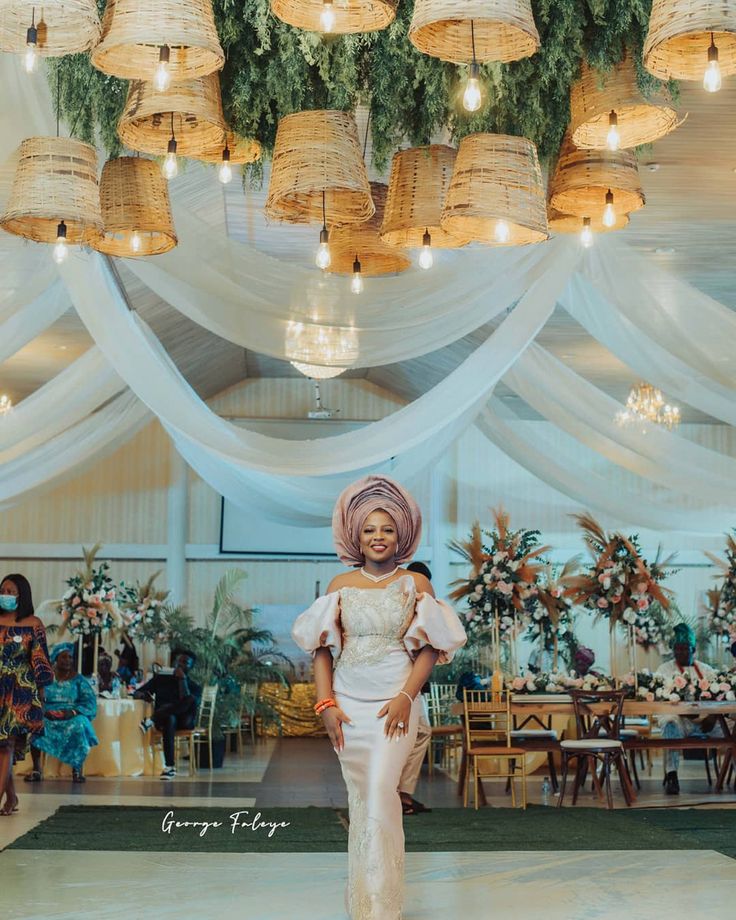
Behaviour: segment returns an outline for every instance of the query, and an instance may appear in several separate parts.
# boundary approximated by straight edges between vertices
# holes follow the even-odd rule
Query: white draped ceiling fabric
[[[162,299],[205,329],[244,347],[280,358],[320,361],[309,349],[323,331],[336,336],[341,346],[326,363],[363,368],[423,356],[493,322],[486,339],[445,379],[409,405],[358,430],[319,440],[286,441],[237,426],[215,415],[185,381],[143,319],[130,311],[105,257],[78,251],[55,275],[48,249],[9,238],[0,247],[0,269],[8,269],[0,286],[0,362],[16,352],[60,317],[71,302],[94,340],[94,347],[0,421],[0,507],[30,494],[120,445],[153,415],[158,417],[189,464],[212,486],[233,501],[275,519],[310,526],[327,525],[336,492],[363,471],[381,469],[406,482],[433,461],[473,422],[505,453],[560,492],[585,505],[639,525],[711,535],[727,527],[736,502],[733,488],[736,460],[693,443],[681,435],[659,430],[643,438],[612,423],[618,404],[534,342],[558,303],[600,342],[635,371],[683,401],[731,425],[736,419],[733,350],[736,316],[725,307],[654,267],[618,240],[600,238],[595,250],[584,253],[571,238],[517,250],[471,250],[452,254],[430,273],[411,271],[400,277],[375,279],[361,298],[346,297],[344,281],[289,265],[233,241],[192,214],[171,187],[180,247],[157,259],[125,260],[128,267]],[[6,91],[0,122],[0,200],[5,197],[14,162],[13,150],[25,135],[54,132],[44,78],[18,80],[18,63],[8,55],[0,57],[0,72]],[[502,378],[592,463],[556,453],[540,433],[534,437],[491,396]]]

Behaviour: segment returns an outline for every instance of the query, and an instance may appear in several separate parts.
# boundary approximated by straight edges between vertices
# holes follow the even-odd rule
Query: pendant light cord
[[[470,23],[471,27],[471,39],[472,55],[473,63],[476,63],[476,55],[474,35],[474,23],[472,18]]]
[[[325,197],[326,193],[323,188],[322,195],[322,199],[323,221],[323,229],[326,230],[326,208]]]
[[[175,141],[174,122],[174,114],[173,109],[170,114],[171,114],[171,136]]]

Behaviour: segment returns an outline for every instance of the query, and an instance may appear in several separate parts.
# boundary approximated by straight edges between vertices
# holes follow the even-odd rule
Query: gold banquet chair
[[[435,749],[441,745],[441,765],[443,769],[449,772],[453,769],[457,752],[462,749],[462,741],[464,730],[463,723],[454,721],[451,712],[451,707],[456,701],[456,686],[452,684],[443,684],[431,682],[428,702],[428,709],[431,732],[428,754],[428,775],[433,776],[435,761]]]
[[[181,745],[188,747],[189,767],[189,775],[197,773],[196,750],[196,745],[208,743],[210,769],[212,769],[212,729],[218,688],[216,684],[204,687],[195,726],[194,728],[177,730],[174,737],[175,767],[178,771]],[[162,748],[162,733],[155,729],[151,729],[150,744],[152,757],[154,764],[156,748]]]
[[[511,734],[513,727],[511,712],[511,693],[500,691],[463,689],[463,696],[465,736],[464,740],[467,765],[463,788],[463,806],[468,806],[468,788],[472,771],[475,810],[479,805],[479,785],[483,778],[506,778],[510,783],[512,806],[516,808],[515,779],[521,778],[522,808],[526,808],[527,800],[526,777],[526,753],[524,749],[512,746]],[[489,768],[487,762],[490,757],[506,764],[506,770]]]

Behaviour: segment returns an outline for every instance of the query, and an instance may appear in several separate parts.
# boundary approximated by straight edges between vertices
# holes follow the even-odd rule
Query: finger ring
[[[402,730],[405,726],[403,721],[401,721],[397,723],[399,728],[402,728]]]

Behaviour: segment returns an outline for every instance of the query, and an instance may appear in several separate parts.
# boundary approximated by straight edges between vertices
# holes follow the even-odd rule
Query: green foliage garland
[[[542,49],[533,57],[505,65],[493,64],[482,66],[485,105],[470,118],[459,103],[467,69],[418,53],[407,37],[413,7],[408,0],[402,0],[395,21],[385,30],[368,34],[325,37],[288,26],[271,15],[268,0],[213,0],[217,27],[227,57],[221,80],[225,114],[236,133],[260,140],[267,155],[272,150],[279,117],[301,110],[323,108],[353,109],[359,102],[370,106],[374,165],[381,170],[401,143],[424,144],[445,125],[455,140],[478,130],[527,136],[536,144],[543,159],[555,156],[569,119],[569,92],[584,57],[604,74],[629,50],[637,63],[641,89],[648,95],[660,84],[641,67],[641,50],[647,29],[651,0],[531,0]],[[96,137],[111,154],[121,149],[115,129],[125,100],[126,83],[95,71],[85,54],[49,61],[49,78],[55,93],[59,77],[61,114],[77,136],[89,141]]]

